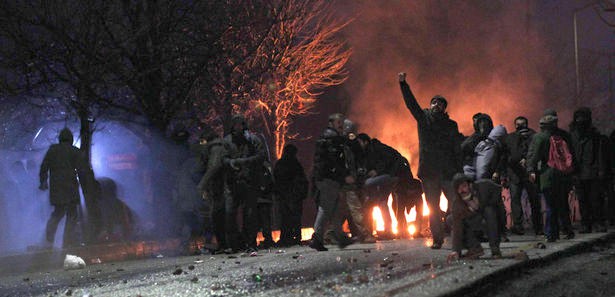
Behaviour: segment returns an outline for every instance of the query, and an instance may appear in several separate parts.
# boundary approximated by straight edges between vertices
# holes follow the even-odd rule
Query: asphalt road
[[[612,242],[593,246],[591,251],[560,259],[547,266],[524,270],[516,275],[512,275],[510,279],[499,282],[483,292],[491,291],[487,295],[501,297],[541,296],[548,297],[606,297],[615,296],[615,249]]]
[[[510,267],[521,267],[529,260],[512,258],[498,259],[485,258],[473,261],[457,261],[447,264],[446,257],[450,250],[450,245],[447,241],[443,249],[434,251],[428,248],[429,242],[425,240],[397,240],[380,243],[352,245],[342,251],[331,245],[329,252],[317,252],[307,247],[296,247],[288,249],[259,251],[258,256],[240,255],[193,256],[152,258],[130,261],[89,265],[85,269],[64,271],[60,264],[52,270],[0,274],[0,296],[274,296],[278,297],[293,296],[437,296],[461,291],[466,292],[491,275],[507,271]],[[522,250],[533,260],[547,259],[551,255],[562,254],[573,247],[606,235],[606,233],[580,236],[572,240],[549,244],[543,249],[535,245],[545,240],[532,236],[511,237],[512,242],[501,245],[503,253],[510,256]],[[605,278],[599,272],[596,278]],[[609,252],[603,252],[605,257],[609,257]],[[538,270],[534,275],[543,275]],[[496,288],[488,288],[489,292]]]

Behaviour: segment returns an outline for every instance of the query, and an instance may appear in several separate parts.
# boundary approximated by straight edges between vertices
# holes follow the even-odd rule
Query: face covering
[[[463,201],[467,201],[471,199],[472,197],[472,193],[468,193],[467,195],[461,197]]]

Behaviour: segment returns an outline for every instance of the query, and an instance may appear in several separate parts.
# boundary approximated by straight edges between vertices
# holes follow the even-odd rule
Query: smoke
[[[103,197],[97,202],[102,211],[101,226],[110,240],[125,239],[155,239],[164,237],[175,236],[178,219],[176,202],[173,198],[176,187],[176,174],[179,164],[191,155],[186,148],[173,143],[143,127],[132,129],[115,122],[100,122],[93,136],[92,155],[92,165],[96,178],[103,183]],[[45,242],[45,227],[53,209],[49,201],[49,191],[39,191],[39,169],[45,153],[51,144],[57,143],[58,134],[65,124],[56,122],[44,125],[30,135],[25,135],[22,143],[28,143],[26,148],[0,151],[0,226],[0,254],[25,252],[29,247],[40,248]],[[85,222],[89,217],[82,196],[78,230],[81,234],[81,238],[85,240],[86,227]],[[64,223],[60,222],[55,237],[55,246],[60,247],[62,243]],[[75,145],[79,147],[78,124],[68,123],[75,136]],[[113,189],[109,189],[109,184],[113,182]]]
[[[408,158],[416,169],[418,145],[416,123],[404,104],[398,84],[397,72],[406,72],[408,82],[422,107],[428,107],[430,98],[437,94],[443,95],[449,102],[447,111],[453,120],[457,121],[461,132],[465,135],[473,133],[471,117],[474,113],[481,112],[490,114],[496,125],[502,123],[510,129],[515,116],[526,115],[535,128],[540,114],[547,103],[543,102],[544,83],[539,72],[550,63],[549,53],[540,36],[529,23],[533,8],[525,1],[342,1],[347,13],[355,18],[346,29],[349,44],[354,50],[350,65],[350,76],[345,86],[351,101],[349,117],[359,123],[361,130],[395,147]]]

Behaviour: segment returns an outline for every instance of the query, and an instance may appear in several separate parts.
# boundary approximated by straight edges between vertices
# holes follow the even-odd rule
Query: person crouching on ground
[[[467,247],[468,251],[463,257],[470,259],[475,259],[485,254],[479,240],[476,236],[475,231],[483,228],[485,223],[492,257],[501,257],[500,244],[500,231],[497,214],[500,206],[501,200],[500,196],[501,188],[491,180],[485,179],[480,179],[473,183],[471,178],[461,173],[456,173],[453,178],[453,187],[456,194],[452,203],[452,216],[448,221],[452,221],[452,247],[453,251],[447,259],[454,260],[462,257],[462,249]]]

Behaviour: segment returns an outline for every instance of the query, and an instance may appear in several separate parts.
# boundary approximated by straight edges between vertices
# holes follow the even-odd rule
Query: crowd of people
[[[177,207],[185,224],[192,229],[190,241],[203,235],[203,226],[209,226],[217,244],[209,253],[255,253],[258,249],[301,244],[301,222],[304,200],[310,191],[317,205],[313,234],[308,246],[318,251],[328,251],[326,245],[332,242],[343,248],[356,242],[368,243],[390,239],[395,236],[390,228],[374,237],[371,211],[375,205],[387,213],[387,197],[392,194],[397,202],[395,217],[404,217],[404,210],[416,206],[421,213],[423,192],[429,209],[429,229],[433,241],[431,248],[439,250],[450,232],[453,251],[450,256],[474,258],[485,254],[479,242],[488,240],[492,256],[501,256],[499,245],[509,234],[520,235],[527,233],[521,200],[524,190],[531,206],[531,228],[536,236],[543,236],[549,242],[573,238],[575,234],[571,223],[568,197],[572,189],[578,198],[582,220],[580,233],[606,232],[608,223],[615,224],[615,196],[613,186],[615,162],[615,132],[608,137],[599,133],[592,123],[591,109],[581,108],[575,110],[569,132],[559,128],[557,112],[548,108],[540,119],[538,132],[531,130],[527,117],[519,116],[514,120],[515,131],[508,133],[503,125],[495,125],[488,114],[478,112],[472,117],[474,133],[466,137],[459,132],[457,123],[448,117],[446,97],[433,96],[427,109],[421,108],[402,72],[398,76],[404,102],[417,124],[419,144],[418,179],[413,176],[408,160],[395,149],[364,133],[358,133],[356,123],[339,113],[330,115],[325,129],[317,140],[311,179],[307,178],[303,167],[297,158],[297,147],[291,143],[285,146],[280,160],[272,164],[262,139],[252,132],[243,116],[237,115],[232,118],[229,132],[224,137],[209,129],[203,133],[192,157],[183,162],[176,183]],[[67,216],[66,241],[71,241],[79,198],[76,174],[83,170],[69,131],[62,131],[59,144],[52,145],[44,159],[40,172],[41,189],[47,189],[47,178],[51,179],[51,202],[56,208],[47,226],[47,240],[52,241],[60,218]],[[275,243],[272,237],[272,217],[274,200],[277,204],[276,214],[280,219],[280,239]],[[510,188],[512,225],[509,229],[502,194],[502,188]],[[452,205],[447,212],[439,211],[441,192]],[[194,215],[205,207],[207,211],[204,219]],[[400,220],[398,230],[406,230],[405,220]],[[390,215],[384,214],[385,225],[390,226]],[[256,241],[259,230],[264,238],[263,242]],[[547,208],[542,210],[541,195]],[[348,221],[349,233],[342,226]]]

